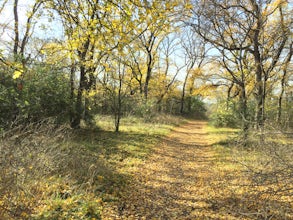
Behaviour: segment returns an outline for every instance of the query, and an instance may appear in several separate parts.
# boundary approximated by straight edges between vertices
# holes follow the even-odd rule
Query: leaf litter
[[[204,129],[206,122],[196,121],[192,121],[182,126],[176,128],[155,147],[151,155],[139,166],[132,170],[133,180],[122,190],[120,199],[115,205],[110,204],[104,208],[103,215],[103,219],[208,219],[247,219],[233,209],[234,204],[239,201],[229,200],[229,194],[231,194],[231,190],[227,190],[227,184],[222,174],[218,172],[217,165],[215,162],[217,157],[216,153],[210,145],[206,135],[208,135]]]

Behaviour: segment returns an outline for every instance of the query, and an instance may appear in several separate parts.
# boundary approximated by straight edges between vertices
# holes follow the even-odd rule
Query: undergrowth
[[[282,134],[281,132],[267,132],[265,139],[261,141],[256,135],[250,135],[245,147],[238,138],[236,130],[226,128],[216,129],[212,127],[206,127],[208,133],[210,142],[216,154],[215,166],[216,180],[211,187],[217,192],[218,196],[215,202],[217,207],[228,210],[244,219],[293,219],[293,169],[292,156],[293,158],[292,138]]]
[[[126,186],[133,173],[133,169],[145,160],[155,144],[159,141],[159,137],[167,134],[173,126],[181,123],[182,119],[178,118],[161,118],[154,122],[147,123],[138,118],[124,118],[121,124],[121,132],[114,133],[112,118],[104,116],[96,116],[97,127],[91,128],[82,128],[78,130],[72,130],[65,126],[57,126],[48,121],[17,127],[12,130],[2,132],[0,147],[0,219],[101,219],[101,215],[104,205],[119,200],[121,189]]]

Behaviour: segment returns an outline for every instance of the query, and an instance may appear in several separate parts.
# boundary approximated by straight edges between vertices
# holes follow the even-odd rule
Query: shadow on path
[[[115,211],[107,210],[113,214],[107,213],[108,219],[207,219],[220,219],[217,214],[219,210],[219,206],[214,203],[213,199],[216,195],[213,185],[215,180],[215,172],[213,168],[215,157],[214,153],[208,144],[206,138],[206,134],[203,128],[207,122],[193,121],[174,129],[172,133],[167,137],[163,139],[161,143],[156,146],[152,155],[137,171],[131,184],[128,188],[120,202],[117,206]],[[230,215],[230,219],[238,219],[237,216]]]

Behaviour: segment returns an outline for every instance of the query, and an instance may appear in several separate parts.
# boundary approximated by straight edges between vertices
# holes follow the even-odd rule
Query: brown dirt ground
[[[216,192],[213,186],[221,184],[214,168],[215,153],[212,148],[208,143],[207,136],[203,128],[207,122],[195,121],[190,122],[173,130],[170,135],[164,138],[161,143],[156,146],[151,156],[146,160],[144,164],[138,167],[134,175],[134,179],[123,194],[123,198],[119,202],[116,207],[105,207],[102,219],[180,219],[241,219],[237,216],[233,215],[226,209],[223,214],[215,199],[219,195],[218,186]]]

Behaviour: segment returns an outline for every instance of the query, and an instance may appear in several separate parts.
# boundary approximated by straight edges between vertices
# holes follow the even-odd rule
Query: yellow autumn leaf
[[[23,72],[19,70],[15,70],[13,74],[13,79],[15,79],[19,78],[22,74]]]
[[[96,91],[95,90],[91,90],[88,94],[89,97],[94,97],[96,95]]]
[[[103,181],[104,179],[104,177],[100,175],[98,177],[97,175],[97,179],[100,181]]]

